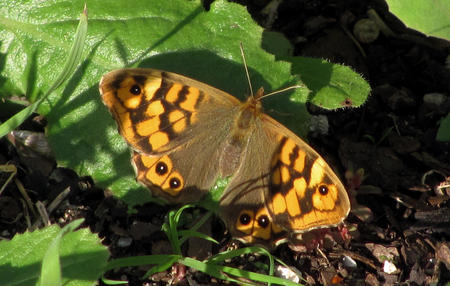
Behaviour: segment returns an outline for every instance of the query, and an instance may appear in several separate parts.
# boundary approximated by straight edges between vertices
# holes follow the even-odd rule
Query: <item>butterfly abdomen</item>
[[[249,138],[254,135],[254,131],[257,125],[254,121],[260,120],[258,115],[261,114],[261,105],[259,101],[255,100],[249,100],[239,106],[239,111],[237,112],[232,126],[221,155],[220,158],[220,165],[221,175],[224,177],[232,175],[237,171],[243,159],[247,146],[249,143]]]

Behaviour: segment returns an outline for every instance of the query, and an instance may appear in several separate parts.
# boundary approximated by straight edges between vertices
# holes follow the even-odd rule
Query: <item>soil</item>
[[[345,64],[362,74],[370,83],[372,91],[368,100],[361,108],[350,108],[329,112],[309,105],[310,113],[327,116],[329,127],[327,132],[314,132],[309,135],[309,142],[342,176],[346,174],[352,205],[352,211],[346,221],[346,227],[331,235],[321,236],[314,247],[281,245],[273,252],[304,278],[303,284],[336,285],[445,285],[450,279],[450,143],[435,141],[440,119],[450,111],[450,71],[448,67],[449,43],[435,38],[429,38],[404,26],[389,13],[383,1],[356,1],[284,0],[269,13],[264,13],[268,0],[255,0],[245,4],[256,21],[269,29],[284,33],[295,47],[295,55],[325,58],[332,62]],[[64,224],[76,218],[85,217],[85,225],[101,237],[110,250],[112,258],[163,253],[170,253],[170,246],[160,228],[170,207],[156,205],[139,207],[135,214],[129,214],[126,206],[104,190],[97,188],[89,177],[80,177],[71,170],[59,167],[47,154],[48,150],[25,147],[19,143],[18,136],[31,134],[18,132],[0,140],[0,164],[13,163],[18,169],[17,175],[0,197],[0,228],[5,239],[26,231],[27,226],[18,184],[22,184],[29,192],[32,202],[50,202],[69,188],[70,193],[62,199],[48,219],[53,223]],[[139,279],[149,267],[129,268],[109,272],[106,276],[111,279],[128,279],[131,285],[164,285],[172,281],[182,285],[215,285],[224,284],[201,273],[178,266],[143,281]],[[192,257],[204,257],[205,252],[213,253],[236,246],[218,219],[214,219],[206,227],[222,245],[209,248],[196,249],[194,243],[185,246],[185,252]],[[368,9],[372,9],[396,35],[363,33],[359,36],[351,37],[355,23],[368,17]],[[46,119],[36,115],[20,127],[20,130],[31,130],[36,142],[46,142],[42,135]],[[240,259],[234,259],[228,265],[257,271],[250,261],[265,261],[264,256],[248,255]],[[8,173],[0,173],[0,186],[4,186]]]

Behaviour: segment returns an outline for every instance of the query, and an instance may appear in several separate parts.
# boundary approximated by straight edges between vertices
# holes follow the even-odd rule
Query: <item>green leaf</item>
[[[292,62],[292,73],[299,75],[304,85],[311,91],[310,100],[313,104],[326,109],[335,109],[345,107],[358,107],[365,102],[370,91],[370,86],[359,74],[347,67],[342,65],[331,63],[325,60],[312,58],[300,57],[285,58]]]
[[[1,284],[5,286],[12,285],[17,286],[36,285],[41,271],[41,264],[48,249],[56,237],[61,236],[61,228],[55,225],[39,230],[16,235],[11,241],[0,241],[0,270]],[[84,286],[93,285],[103,273],[109,254],[105,246],[102,245],[99,238],[87,229],[82,229],[77,231],[68,233],[62,238],[59,250],[59,254],[61,262],[62,278],[63,285],[69,286],[72,285]]]
[[[131,205],[144,202],[150,198],[149,192],[136,183],[130,160],[129,148],[119,134],[115,123],[101,101],[98,91],[98,82],[103,74],[113,69],[128,66],[150,67],[179,73],[209,84],[244,99],[249,90],[238,45],[242,42],[245,50],[251,78],[255,89],[261,86],[268,92],[296,84],[297,80],[290,73],[290,64],[276,59],[261,48],[263,30],[252,19],[244,6],[224,1],[215,1],[206,12],[199,1],[174,0],[170,1],[118,0],[106,3],[102,0],[89,1],[89,31],[86,49],[88,56],[61,93],[52,95],[39,107],[39,112],[47,116],[49,141],[59,164],[73,169],[81,175],[91,175],[99,186],[107,187]],[[0,78],[6,78],[6,84],[0,88],[0,94],[25,93],[27,89],[27,78],[22,75],[27,66],[33,66],[35,92],[48,89],[55,78],[54,71],[63,65],[65,56],[70,48],[66,40],[76,26],[79,8],[84,5],[84,0],[61,0],[42,3],[22,0],[0,2],[0,27],[4,32],[0,34],[0,42],[9,44],[1,50],[6,52],[6,64],[0,74]],[[292,92],[269,97],[263,101],[267,111],[298,134],[303,135],[307,129],[308,116],[304,103],[307,98],[306,90],[298,89]]]
[[[450,114],[447,114],[447,116],[441,120],[439,128],[437,133],[436,138],[437,141],[450,142]]]
[[[87,13],[86,7],[80,17],[80,19],[71,49],[67,57],[67,60],[59,75],[48,90],[47,90],[45,95],[35,102],[14,115],[5,122],[0,125],[0,138],[4,136],[24,122],[38,107],[51,93],[63,84],[74,71],[81,59],[82,53],[87,31]],[[34,75],[30,75],[32,78]],[[32,91],[30,94],[33,95]]]
[[[432,1],[428,0],[413,0],[409,1],[399,0],[386,0],[390,12],[398,17],[406,26],[419,31],[429,36],[439,37],[450,41],[450,1],[446,0],[436,0]]]

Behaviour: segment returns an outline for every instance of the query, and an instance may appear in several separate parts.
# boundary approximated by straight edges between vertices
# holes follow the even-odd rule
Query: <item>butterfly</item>
[[[138,181],[148,187],[154,195],[162,197],[172,203],[187,203],[199,201],[214,185],[218,178],[231,177],[219,201],[219,215],[233,236],[241,241],[273,247],[287,240],[290,236],[319,228],[334,226],[342,222],[350,211],[349,198],[343,185],[335,173],[319,154],[295,134],[262,111],[261,99],[264,95],[262,88],[243,102],[229,94],[206,84],[175,73],[145,68],[125,68],[109,72],[102,77],[99,88],[102,99],[117,123],[120,133],[132,149],[132,161]]]

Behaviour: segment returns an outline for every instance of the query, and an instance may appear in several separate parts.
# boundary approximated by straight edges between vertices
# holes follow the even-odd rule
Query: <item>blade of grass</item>
[[[207,240],[216,244],[218,244],[220,243],[211,237],[205,234],[191,230],[182,230],[184,231],[179,231],[179,235],[183,237],[183,242],[188,239],[192,237],[196,237]],[[180,242],[182,241],[180,238]],[[182,244],[181,242],[180,244]]]
[[[171,259],[168,259],[164,261],[161,261],[160,264],[154,266],[147,271],[143,277],[144,279],[156,273],[162,272],[166,270],[170,267],[175,263],[177,262],[180,257],[173,256]]]
[[[86,4],[83,11],[80,16],[80,20],[78,25],[73,43],[67,60],[61,72],[55,81],[46,93],[45,95],[35,102],[19,112],[0,125],[0,138],[1,138],[16,128],[26,120],[32,113],[36,111],[41,102],[47,98],[50,94],[64,83],[75,70],[81,60],[83,48],[87,33],[87,10]]]
[[[286,285],[291,286],[297,286],[300,284],[285,279],[268,275],[251,272],[239,269],[226,266],[222,266],[224,267],[220,270],[226,273],[230,274],[234,276],[243,277],[249,279],[253,281],[262,282],[270,284]]]
[[[142,256],[128,257],[116,259],[109,262],[108,263],[105,268],[105,271],[110,270],[115,268],[146,265],[150,264],[153,265],[162,264],[168,261],[177,261],[182,257],[179,255],[173,255],[166,254],[168,255],[152,255]]]
[[[168,215],[168,223],[164,223],[162,227],[162,229],[166,234],[168,238],[175,253],[181,255],[181,243],[179,239],[179,235],[177,227],[182,213],[185,209],[193,207],[194,206],[189,204],[180,208],[176,211],[170,211]]]
[[[212,213],[211,211],[208,211],[199,221],[192,226],[189,230],[190,231],[197,233],[196,231],[204,224],[205,224],[207,220],[211,217]],[[182,245],[188,238],[189,240],[190,233],[179,232],[181,237],[180,240],[180,245]],[[201,238],[203,238],[218,244],[215,240],[208,236],[204,237]]]
[[[61,269],[59,252],[61,240],[64,235],[72,231],[81,225],[84,219],[78,219],[68,224],[60,230],[58,234],[53,240],[47,250],[44,257],[42,262],[41,273],[39,280],[39,285],[44,286],[57,286],[62,285],[62,276]]]
[[[272,276],[274,272],[274,258],[270,253],[270,252],[265,249],[261,247],[255,246],[251,247],[247,247],[240,249],[232,250],[220,253],[212,257],[207,262],[216,263],[239,256],[243,255],[244,254],[250,254],[259,253],[265,255],[269,258],[269,275]]]
[[[255,246],[251,247],[248,247],[232,250],[227,251],[217,254],[209,259],[207,261],[215,263],[219,262],[239,256],[243,255],[244,254],[250,254],[259,253],[268,256],[270,261],[272,262],[273,260],[273,256],[268,251],[263,248]]]
[[[187,257],[181,259],[180,263],[208,274],[209,275],[221,279],[237,283],[241,285],[253,285],[253,283],[248,282],[248,283],[242,280],[238,280],[232,277],[228,276],[222,273],[227,273],[235,277],[239,277],[251,280],[257,282],[262,282],[270,284],[286,285],[291,286],[298,286],[298,284],[294,282],[281,278],[269,275],[261,274],[231,267],[219,265],[212,263],[207,263],[203,262]]]
[[[225,280],[237,283],[243,285],[242,281],[239,281],[235,279],[229,277],[225,275],[220,271],[221,267],[218,265],[205,263],[188,257],[185,257],[179,261],[181,263],[187,266],[195,269],[202,272],[219,279]]]
[[[107,279],[103,277],[101,279],[103,283],[105,283],[107,285],[122,285],[127,284],[128,286],[128,281],[113,280]]]
[[[155,273],[161,272],[166,270],[170,267],[180,259],[181,259],[181,255],[150,255],[146,256],[140,256],[121,258],[110,261],[106,267],[105,271],[116,268],[146,265],[155,265],[144,275],[144,279],[145,278]]]

